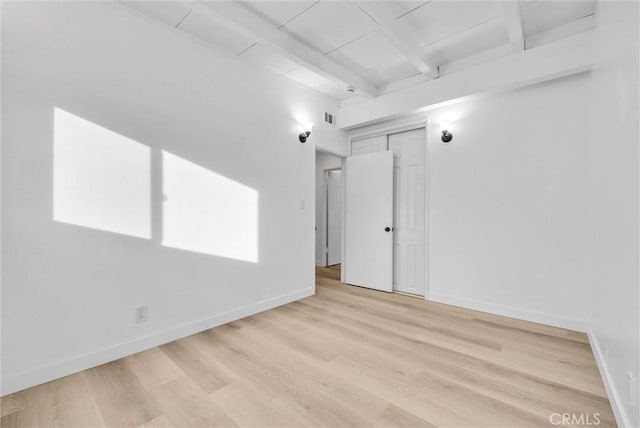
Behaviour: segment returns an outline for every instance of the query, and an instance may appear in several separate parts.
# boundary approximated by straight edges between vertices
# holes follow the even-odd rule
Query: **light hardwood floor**
[[[205,426],[315,427],[372,426],[526,427],[553,426],[548,418],[554,413],[584,414],[593,421],[597,412],[601,427],[616,425],[585,334],[448,306],[397,294],[391,294],[340,284],[338,269],[320,267],[317,271],[317,295],[6,397],[2,399],[1,427],[108,426],[116,427]]]

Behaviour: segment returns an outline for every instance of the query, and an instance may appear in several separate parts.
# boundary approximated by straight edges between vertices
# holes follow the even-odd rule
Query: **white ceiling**
[[[453,1],[449,0],[413,1],[376,1],[375,6],[389,24],[376,22],[366,11],[373,3],[349,1],[244,1],[234,0],[226,5],[231,7],[236,21],[227,26],[224,17],[212,20],[212,14],[218,14],[221,2],[163,1],[122,1],[128,6],[152,18],[190,34],[251,63],[339,99],[351,96],[345,89],[348,84],[364,81],[380,93],[407,82],[417,83],[436,77],[421,73],[404,48],[388,34],[403,34],[400,38],[417,58],[440,69],[441,75],[494,59],[498,56],[510,54],[507,18],[501,1]],[[595,0],[520,0],[518,22],[526,41],[530,39],[534,46],[592,28]],[[314,54],[310,62],[300,46]],[[341,70],[339,75],[328,70]],[[254,24],[242,25],[246,21]]]

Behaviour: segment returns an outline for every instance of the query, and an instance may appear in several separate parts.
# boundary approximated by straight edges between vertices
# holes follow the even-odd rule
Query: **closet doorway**
[[[420,296],[425,296],[426,286],[426,140],[425,127],[421,128],[356,140],[351,142],[351,157],[385,151],[390,151],[393,155],[393,234],[392,253],[393,261],[392,290]],[[346,173],[347,192],[358,191],[349,187],[349,169]],[[349,241],[349,234],[347,233],[346,247],[358,244]],[[347,198],[346,214],[349,218],[349,202]],[[352,274],[350,266],[347,259],[346,269]]]

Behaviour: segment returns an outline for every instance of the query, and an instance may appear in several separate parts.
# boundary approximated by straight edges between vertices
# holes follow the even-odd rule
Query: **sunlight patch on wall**
[[[80,226],[144,238],[151,238],[151,205],[150,148],[144,145],[63,110],[55,107],[54,130],[54,220]]]
[[[251,262],[258,262],[258,191],[167,152],[163,151],[163,192],[165,196],[163,215],[163,245],[171,247]]]

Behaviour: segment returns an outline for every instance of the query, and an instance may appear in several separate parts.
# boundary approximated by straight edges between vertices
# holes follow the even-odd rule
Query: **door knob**
[[[383,229],[387,232],[390,232],[391,230],[391,228],[389,227],[385,227],[385,229]]]

